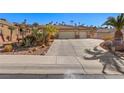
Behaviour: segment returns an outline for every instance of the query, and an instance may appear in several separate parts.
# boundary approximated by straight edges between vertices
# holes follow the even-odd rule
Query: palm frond
[[[102,25],[111,26],[115,28],[120,31],[123,27],[124,25],[124,14],[122,14],[118,15],[118,16],[114,18],[115,17],[108,17],[108,19],[101,25],[104,26]]]

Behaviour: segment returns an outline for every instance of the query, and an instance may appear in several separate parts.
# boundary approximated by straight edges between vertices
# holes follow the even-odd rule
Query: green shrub
[[[35,46],[36,44],[36,37],[33,36],[33,35],[29,35],[25,37],[22,41],[22,46],[27,47]]]
[[[50,37],[54,37],[58,32],[58,29],[54,26],[50,24],[49,24],[44,27],[44,31],[47,32],[47,37],[48,41],[52,38]]]
[[[43,32],[42,32],[37,29],[33,29],[32,31],[32,35],[36,38],[37,41],[42,41],[43,39]]]

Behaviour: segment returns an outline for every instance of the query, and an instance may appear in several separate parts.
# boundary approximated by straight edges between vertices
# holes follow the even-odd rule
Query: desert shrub
[[[33,36],[33,35],[29,35],[25,37],[22,41],[22,46],[27,47],[35,46],[36,44],[36,37]]]
[[[113,40],[113,36],[105,36],[104,35],[103,40],[107,41],[108,40]]]
[[[32,35],[36,38],[37,41],[42,41],[43,39],[43,32],[42,32],[37,29],[33,29],[32,31]]]
[[[50,37],[54,38],[54,36],[58,33],[58,29],[54,26],[50,24],[49,24],[44,27],[44,31],[47,32],[47,37],[48,41],[52,38]]]
[[[7,52],[12,52],[13,48],[14,47],[10,44],[11,45],[6,45],[4,46],[4,50],[2,51]]]
[[[34,29],[32,30],[32,34],[36,39],[39,46],[39,43],[46,44],[47,42],[48,32],[44,30],[45,31],[39,31],[38,29]]]

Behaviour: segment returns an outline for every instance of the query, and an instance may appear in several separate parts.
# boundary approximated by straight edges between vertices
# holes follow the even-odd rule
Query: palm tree
[[[9,26],[8,28],[10,31],[10,41],[12,41],[13,30],[15,30],[15,27],[13,26]]]
[[[81,24],[80,26],[85,26],[85,24]],[[87,26],[88,28],[88,25]]]
[[[32,25],[35,27],[38,27],[40,25],[36,22],[35,21]]]
[[[49,22],[50,25],[54,24],[53,23],[53,21]]]
[[[70,22],[73,26],[74,21],[72,20],[70,20]]]
[[[106,22],[102,25],[105,25],[113,27],[117,30],[116,31],[114,35],[114,39],[123,39],[123,34],[121,30],[123,29],[124,23],[124,14],[122,14],[118,15],[118,16],[114,18],[115,17],[110,17],[106,20],[108,21],[104,21]]]
[[[65,25],[65,23],[66,22],[62,21],[62,25]]]
[[[23,19],[25,20],[21,23],[23,24],[26,24],[27,23],[27,19]]]
[[[81,23],[79,21],[78,23],[79,27]]]
[[[56,25],[58,25],[58,22],[55,22]]]
[[[74,23],[75,28],[77,25],[77,23]]]

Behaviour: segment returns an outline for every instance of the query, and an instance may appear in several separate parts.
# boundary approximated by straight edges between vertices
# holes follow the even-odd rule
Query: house
[[[79,27],[71,26],[55,26],[57,27],[59,31],[58,36],[59,39],[78,39],[76,38],[80,39],[94,37],[96,30],[96,28],[94,27],[78,26]]]

